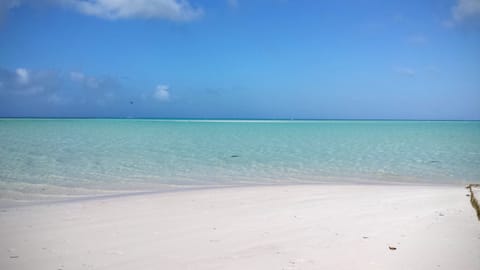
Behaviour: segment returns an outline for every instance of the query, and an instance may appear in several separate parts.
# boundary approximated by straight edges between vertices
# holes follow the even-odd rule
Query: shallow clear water
[[[11,184],[45,184],[58,186],[96,188],[129,188],[134,189],[164,185],[188,185],[264,183],[377,181],[447,183],[480,182],[480,122],[470,121],[196,121],[113,119],[1,119],[0,124],[0,183],[4,188]]]

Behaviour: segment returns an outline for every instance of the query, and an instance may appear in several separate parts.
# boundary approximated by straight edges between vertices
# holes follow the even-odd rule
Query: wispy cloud
[[[439,74],[441,72],[440,68],[434,65],[430,65],[425,67],[425,71],[426,71],[432,74]]]
[[[190,21],[198,18],[203,15],[203,10],[199,7],[192,6],[188,0],[39,0],[35,1],[31,0],[0,0],[0,17],[10,9],[17,7],[23,4],[37,3],[41,2],[48,5],[62,6],[66,8],[74,10],[82,14],[111,20],[135,18],[154,19],[163,19],[175,21]]]
[[[104,84],[106,79],[103,79],[92,76],[88,76],[81,72],[75,71],[74,72],[70,72],[70,79],[74,82],[81,84],[83,87],[93,89],[101,88],[102,84]]]
[[[108,76],[96,76],[88,75],[82,72],[74,71],[69,73],[70,80],[73,84],[73,88],[82,90],[81,96],[85,98],[88,101],[96,103],[98,105],[104,106],[108,104],[117,99],[118,93],[123,91],[125,87],[119,79],[114,77]]]
[[[239,4],[238,0],[227,0],[227,3],[229,7],[233,8],[237,8],[239,5]]]
[[[81,72],[76,71],[72,71],[71,73],[70,71],[70,79],[75,82],[83,82],[85,79],[85,74],[84,74]]]
[[[480,22],[480,0],[457,0],[456,4],[452,7],[451,12],[451,18],[443,23],[445,26],[450,27],[467,22],[471,22],[473,21]]]
[[[397,73],[401,75],[411,77],[415,76],[416,73],[414,69],[407,67],[395,67],[394,70]]]
[[[457,4],[453,7],[452,11],[453,17],[456,21],[462,21],[475,17],[477,18],[480,17],[480,0],[458,0]]]
[[[413,34],[415,35],[411,35],[406,38],[406,42],[411,45],[423,45],[427,44],[429,40],[428,40],[427,36],[426,36],[422,34]]]
[[[20,4],[20,0],[0,0],[0,20],[2,20],[5,15],[8,11],[9,10],[19,5]]]
[[[164,102],[169,100],[170,98],[169,86],[165,85],[158,85],[155,90],[153,96],[155,99],[161,102]]]
[[[0,2],[0,11],[4,11],[14,7],[20,4],[20,0],[3,0],[1,1]]]
[[[56,93],[52,93],[47,99],[48,102],[55,105],[65,105],[69,103],[70,101],[70,99],[65,97],[63,97]]]

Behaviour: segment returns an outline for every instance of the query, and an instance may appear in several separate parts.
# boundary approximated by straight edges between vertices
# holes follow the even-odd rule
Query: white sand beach
[[[0,269],[242,269],[463,269],[480,269],[480,224],[470,203],[467,190],[459,186],[353,185],[298,185],[294,186],[265,186],[211,189],[106,198],[2,209],[0,213]]]

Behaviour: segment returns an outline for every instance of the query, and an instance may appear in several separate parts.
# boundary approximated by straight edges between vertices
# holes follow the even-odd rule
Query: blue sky
[[[140,117],[229,118],[402,119],[480,119],[480,0],[385,1],[255,0],[220,0],[216,1],[186,0],[0,0],[0,117]]]

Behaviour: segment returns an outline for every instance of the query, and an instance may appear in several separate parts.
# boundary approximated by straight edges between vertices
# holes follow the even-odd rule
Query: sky
[[[0,117],[145,117],[180,118],[348,119],[480,119],[480,0],[406,0],[400,1],[330,0],[70,0],[0,0]]]

